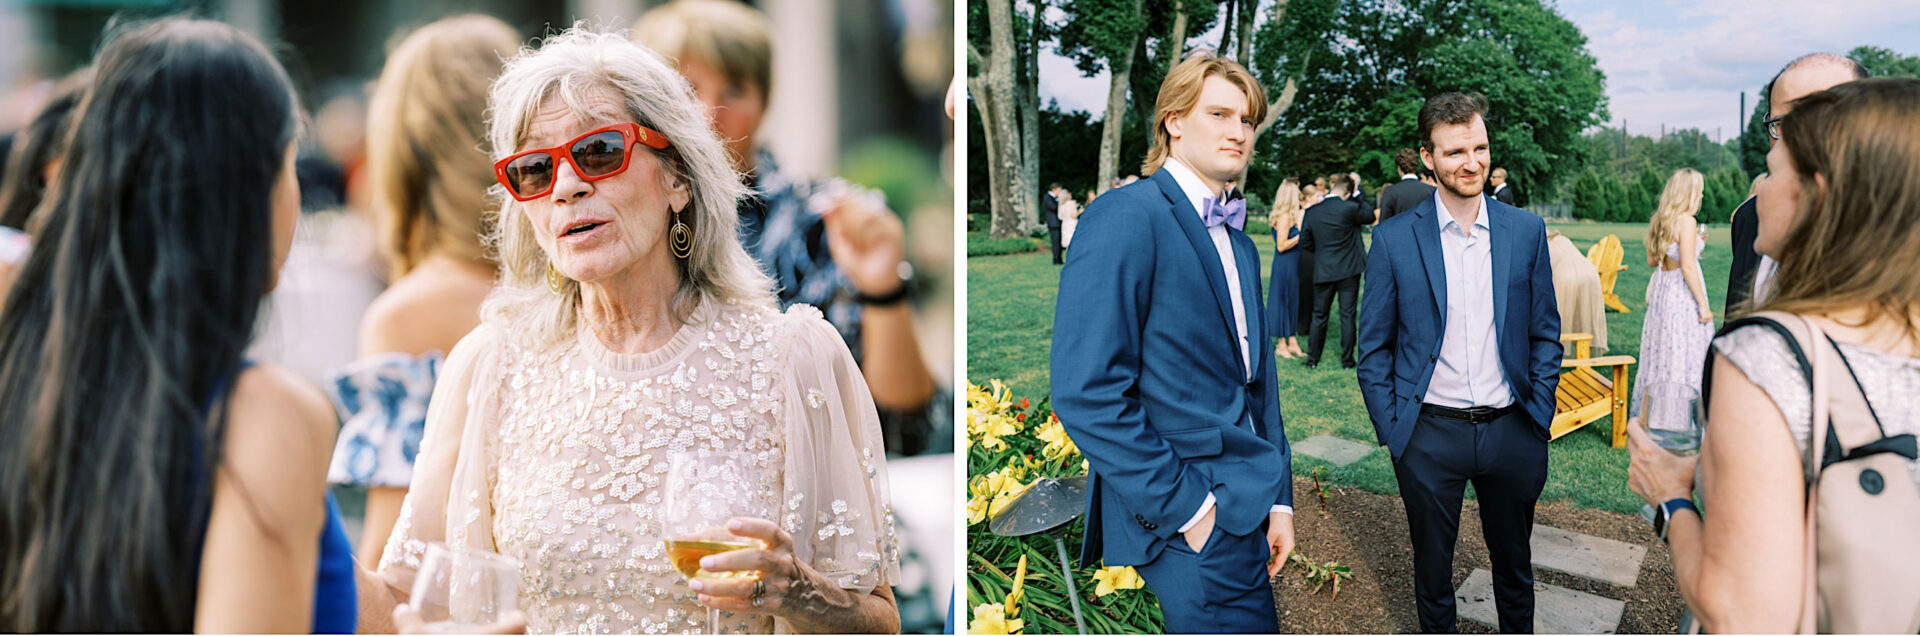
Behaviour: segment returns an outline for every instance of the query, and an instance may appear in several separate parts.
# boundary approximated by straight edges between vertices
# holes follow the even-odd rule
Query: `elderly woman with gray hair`
[[[520,561],[520,605],[533,632],[897,632],[899,616],[888,584],[899,575],[880,428],[867,385],[837,332],[810,306],[777,311],[770,281],[735,239],[735,201],[744,190],[685,80],[658,56],[620,36],[574,28],[509,61],[491,89],[489,133],[501,204],[494,239],[500,262],[500,285],[482,306],[482,323],[450,353],[431,404],[414,480],[377,572],[363,577],[363,615],[383,615],[405,600],[431,541],[502,554]],[[733,518],[726,530],[750,547],[706,556],[699,568],[724,577],[683,580],[667,556],[670,454],[738,451],[752,458],[742,485],[762,517]]]

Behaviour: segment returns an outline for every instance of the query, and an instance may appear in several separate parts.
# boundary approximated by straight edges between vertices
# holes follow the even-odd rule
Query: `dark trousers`
[[[1056,225],[1048,225],[1048,231],[1053,261],[1054,265],[1064,264],[1063,256],[1062,232],[1062,226]]]
[[[1148,564],[1136,567],[1136,571],[1159,598],[1167,633],[1278,633],[1277,614],[1273,591],[1266,569],[1270,550],[1265,538],[1267,527],[1264,523],[1249,536],[1228,535],[1217,526],[1198,554],[1186,544],[1183,534],[1176,534],[1158,556]]]
[[[1343,366],[1352,367],[1356,365],[1355,353],[1357,296],[1359,291],[1360,275],[1328,282],[1321,282],[1314,285],[1314,306],[1309,341],[1308,362],[1317,363],[1321,358],[1327,334],[1327,325],[1332,304],[1337,293],[1340,305],[1340,358]]]
[[[1458,632],[1452,571],[1464,485],[1472,482],[1477,495],[1485,543],[1490,555],[1495,601],[1502,633],[1532,633],[1534,625],[1534,579],[1531,567],[1530,537],[1536,503],[1549,473],[1546,432],[1518,408],[1490,422],[1476,423],[1422,413],[1401,457],[1393,465],[1408,518],[1415,563],[1415,601],[1422,633]]]

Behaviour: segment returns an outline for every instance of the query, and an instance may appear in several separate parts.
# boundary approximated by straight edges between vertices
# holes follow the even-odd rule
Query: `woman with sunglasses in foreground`
[[[293,143],[299,128],[294,91],[284,70],[261,43],[229,25],[201,20],[165,19],[121,33],[102,49],[74,119],[60,169],[36,215],[36,243],[0,316],[0,593],[0,632],[260,632],[351,631],[355,623],[351,557],[323,478],[336,424],[324,397],[288,370],[243,360],[260,306],[287,255],[299,210]]]
[[[684,79],[657,55],[618,36],[575,28],[508,62],[490,91],[489,128],[501,204],[495,230],[500,284],[483,306],[481,324],[452,350],[438,381],[430,408],[413,482],[376,575],[387,588],[363,593],[366,616],[379,615],[406,599],[430,541],[505,555],[520,561],[520,602],[530,631],[691,632],[881,632],[898,630],[898,615],[888,583],[899,578],[880,428],[866,384],[837,332],[810,306],[777,312],[769,279],[735,239],[735,202],[744,190]],[[755,494],[741,503],[766,515],[731,519],[728,540],[751,546],[704,557],[700,569],[735,577],[683,580],[665,551],[669,468],[676,454],[729,451],[751,452],[752,466],[740,484]]]

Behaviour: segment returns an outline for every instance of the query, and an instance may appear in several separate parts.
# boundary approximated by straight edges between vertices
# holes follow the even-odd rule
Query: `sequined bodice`
[[[899,576],[879,423],[863,378],[841,340],[816,309],[800,305],[780,314],[769,306],[724,304],[701,309],[663,347],[641,354],[611,353],[585,330],[545,346],[485,323],[449,355],[446,377],[456,385],[471,377],[464,406],[457,400],[438,401],[428,421],[421,463],[382,561],[380,575],[397,589],[409,589],[428,542],[439,541],[502,553],[521,561],[521,601],[531,633],[697,633],[706,631],[709,617],[665,555],[665,487],[675,451],[742,451],[752,455],[755,468],[745,501],[752,516],[774,520],[792,537],[794,558],[839,586],[864,593]],[[721,613],[718,626],[723,633],[770,633],[778,626],[768,615]]]
[[[778,373],[769,312],[732,312],[707,329],[691,326],[658,351],[634,357],[608,352],[587,334],[569,345],[535,353],[509,346],[503,359],[502,419],[493,439],[498,469],[494,490],[493,532],[499,552],[521,560],[523,605],[528,611],[530,632],[559,631],[669,633],[704,629],[707,616],[665,556],[661,514],[668,452],[701,449],[754,452],[762,474],[754,509],[774,511],[783,482],[784,448],[774,417],[780,406],[778,392],[769,390]],[[723,632],[767,632],[772,625],[770,617],[721,615]]]

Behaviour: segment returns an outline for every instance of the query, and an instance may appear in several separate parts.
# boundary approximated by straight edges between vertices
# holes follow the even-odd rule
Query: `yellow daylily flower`
[[[1078,453],[1077,447],[1065,431],[1063,426],[1057,419],[1049,417],[1049,424],[1041,426],[1037,438],[1047,443],[1041,454],[1049,458],[1058,458],[1067,457]]]
[[[1015,419],[1001,415],[989,415],[981,418],[978,435],[981,439],[984,446],[991,450],[1003,450],[1009,447],[1001,438],[1018,434],[1021,430],[1020,423]]]
[[[987,603],[976,606],[973,611],[973,618],[968,627],[968,633],[975,634],[1008,635],[1020,633],[1024,626],[1024,622],[1019,619],[1010,619],[1005,616],[1004,607],[1000,604]]]
[[[1027,569],[1027,557],[1023,554],[1019,559],[1015,575],[1013,579],[1013,586],[1005,598],[1005,615],[1011,618],[1017,618],[1019,614],[1019,602],[1024,598],[1024,580]]]
[[[1132,566],[1124,566],[1122,567],[1104,567],[1095,572],[1094,577],[1097,582],[1095,597],[1103,597],[1119,590],[1139,589],[1144,587],[1144,582]]]
[[[983,522],[987,519],[991,497],[975,496],[969,499],[966,507],[969,526]]]

